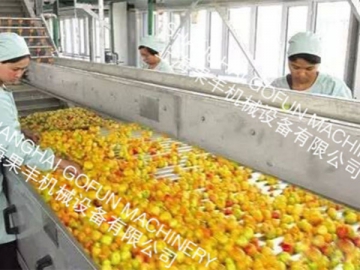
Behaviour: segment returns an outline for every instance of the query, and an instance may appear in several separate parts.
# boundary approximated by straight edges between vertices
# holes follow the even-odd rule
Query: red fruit
[[[212,202],[215,202],[217,197],[214,195],[210,195],[209,198]]]
[[[353,239],[353,243],[354,243],[356,247],[360,248],[360,237],[357,237]]]
[[[212,173],[206,173],[206,177],[209,178],[213,178],[214,176],[214,174]]]
[[[229,215],[233,214],[233,213],[232,209],[228,209],[230,208],[226,209],[225,209],[224,213],[227,215]]]
[[[107,222],[112,222],[116,220],[112,215],[111,217],[109,217],[107,218]]]
[[[337,226],[336,232],[337,236],[341,239],[343,239],[347,237],[349,232],[349,231],[348,227],[340,226],[338,228]]]
[[[257,249],[255,245],[251,244],[248,244],[244,249],[244,251],[247,255],[252,256],[256,254],[257,253]]]
[[[212,234],[211,230],[206,228],[202,228],[202,229],[204,236],[204,237],[209,238],[213,235]]]
[[[354,251],[355,247],[355,246],[352,241],[351,241],[348,239],[339,239],[341,240],[337,241],[337,245],[338,247],[343,253],[350,254]]]
[[[261,251],[261,248],[259,240],[257,238],[253,238],[251,241],[251,245],[252,243],[256,248],[258,251]]]
[[[81,211],[83,210],[80,204],[79,204],[73,209],[76,211],[82,212]]]
[[[272,214],[272,218],[275,219],[279,219],[280,217],[280,213],[277,211],[273,211]]]
[[[293,253],[294,248],[293,245],[286,243],[282,242],[280,246],[284,252]]]
[[[333,251],[333,250],[330,245],[327,245],[323,246],[319,248],[322,253],[327,256],[330,256],[332,251]]]
[[[211,190],[214,189],[214,185],[210,184],[207,185],[207,190]],[[207,174],[206,174],[207,176],[209,175]]]
[[[234,205],[234,202],[230,201],[226,201],[226,207],[230,207]]]

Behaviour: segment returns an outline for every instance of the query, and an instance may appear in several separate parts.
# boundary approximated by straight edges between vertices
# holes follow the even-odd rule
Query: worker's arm
[[[18,127],[20,126],[17,119],[14,118],[13,110],[15,109],[12,104],[5,99],[0,99],[0,109],[1,113],[0,120],[0,147],[5,150],[5,156],[8,158],[15,157],[21,161],[21,165],[27,165],[43,171],[53,170],[55,164],[59,164],[58,168],[64,169],[68,167],[72,167],[68,170],[77,175],[82,173],[80,167],[75,163],[70,161],[62,160],[54,156],[53,150],[49,149],[43,151],[33,144],[25,140],[23,135]]]
[[[16,122],[17,120],[13,118],[12,105],[3,100],[0,100],[1,117],[0,118],[0,144],[4,150],[6,150],[5,156],[8,158],[15,157],[19,158],[22,162],[20,163],[27,165],[38,168],[39,169],[45,171],[51,170],[53,168],[54,164],[50,162],[43,162],[47,160],[50,161],[53,156],[54,159],[54,153],[49,149],[45,151],[38,150],[35,145],[27,141],[24,141],[24,136],[17,127],[20,125]]]
[[[35,132],[30,131],[32,130],[25,129],[21,129],[21,131],[24,135],[26,138],[32,140],[36,145],[39,142],[40,138],[39,134]]]

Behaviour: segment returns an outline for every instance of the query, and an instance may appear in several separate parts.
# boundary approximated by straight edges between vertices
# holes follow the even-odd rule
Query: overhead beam
[[[261,4],[270,4],[287,3],[291,2],[296,3],[303,3],[305,0],[240,0],[242,1],[236,0],[216,0],[218,1],[210,0],[202,0],[200,4],[199,3],[199,8],[207,8],[214,7],[215,4],[220,5],[224,7],[231,5],[232,6],[245,6]],[[157,3],[157,8],[172,10],[183,10],[187,8],[192,4],[192,0],[168,0],[164,1],[161,1],[161,3]],[[141,10],[147,10],[147,1],[131,1],[132,4],[134,4],[135,8]]]
[[[93,11],[93,9],[98,9],[99,7],[100,6],[95,6],[87,4],[77,3],[76,6],[77,9],[81,9],[85,11],[87,14],[96,19],[100,21],[100,18],[98,14]],[[111,26],[108,22],[107,24],[104,20],[104,27],[110,30],[111,30]]]

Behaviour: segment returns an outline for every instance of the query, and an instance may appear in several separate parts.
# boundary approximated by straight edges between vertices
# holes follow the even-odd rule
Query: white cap
[[[152,49],[160,53],[161,52],[165,49],[165,43],[160,40],[159,38],[152,36],[147,36],[143,38],[142,38],[140,42],[139,46],[144,46]]]
[[[293,55],[300,54],[309,54],[317,56],[321,58],[322,53],[321,44],[321,38],[317,35],[313,33],[309,32],[301,32],[296,34],[290,39],[289,44],[288,55],[289,57]]]
[[[0,33],[0,62],[2,62],[16,58],[28,55],[30,55],[30,52],[24,38],[20,36],[15,33]]]

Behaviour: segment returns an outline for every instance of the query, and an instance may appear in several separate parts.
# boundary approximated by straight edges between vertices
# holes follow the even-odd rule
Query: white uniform
[[[303,91],[298,92],[305,92],[315,94],[339,97],[352,99],[352,95],[351,91],[343,81],[327,74],[319,73],[318,77],[312,86],[308,89]],[[272,82],[272,86],[277,88],[288,89],[292,89],[288,83],[286,76],[277,79]]]
[[[50,149],[35,155],[31,153],[29,149],[36,150],[30,143],[25,143],[18,147],[15,144],[21,136],[20,124],[18,120],[18,115],[14,99],[12,93],[4,90],[4,88],[0,87],[0,138],[0,146],[6,150],[5,156],[9,157],[14,154],[22,159],[24,164],[25,164],[43,171],[51,170],[53,166],[46,162],[40,162],[51,158],[54,154]],[[8,243],[15,240],[15,236],[6,234],[3,217],[3,211],[7,206],[7,201],[2,189],[3,185],[3,176],[0,171],[0,244]],[[40,156],[44,153],[44,157]],[[9,139],[13,136],[13,139]]]
[[[153,69],[150,70],[160,71],[158,72],[174,73],[174,71],[172,67],[165,61],[163,60],[161,60],[157,66]],[[149,65],[148,64],[144,64],[143,67],[145,69],[150,69]]]
[[[17,145],[23,138],[21,133],[20,124],[18,120],[18,115],[14,99],[12,93],[5,91],[4,87],[0,83],[0,153],[1,157],[9,157],[16,155],[22,162],[24,164],[40,170],[50,170],[54,166],[53,162],[54,155],[52,151],[48,150],[44,152],[35,149],[35,147],[26,141],[17,146]],[[0,63],[9,60],[29,55],[30,53],[24,38],[14,33],[0,33]],[[3,211],[8,205],[5,195],[3,192],[3,176],[0,171],[0,244],[8,243],[15,240],[15,235],[8,235],[5,230]]]
[[[166,44],[159,39],[158,37],[152,36],[147,36],[142,38],[139,45],[147,47],[152,49],[159,53],[161,53],[164,49]],[[170,73],[174,73],[173,69],[167,62],[162,59],[160,59],[160,61],[158,65],[153,69],[151,69],[156,71]],[[142,68],[146,69],[150,69],[149,64],[143,63]]]
[[[314,83],[310,88],[300,92],[306,92],[314,94],[331,96],[338,97],[347,98],[351,99],[352,95],[351,91],[343,81],[332,76],[325,74],[319,73],[317,78]],[[300,54],[305,54],[317,56],[321,59],[322,53],[321,38],[317,34],[310,32],[299,32],[289,39],[288,57]],[[272,82],[272,86],[279,88],[286,89],[291,89],[286,76],[277,79]]]

